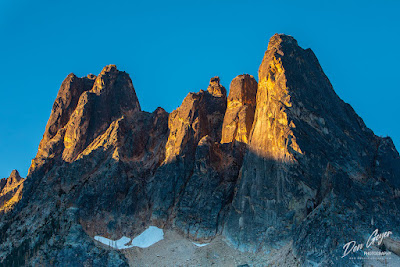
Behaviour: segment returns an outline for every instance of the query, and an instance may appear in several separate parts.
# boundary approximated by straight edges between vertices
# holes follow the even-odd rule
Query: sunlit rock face
[[[70,73],[61,85],[36,156],[25,180],[15,170],[9,178],[0,181],[0,264],[8,266],[28,265],[53,266],[127,266],[127,259],[118,251],[105,249],[94,242],[94,235],[116,240],[124,236],[135,236],[151,225],[174,229],[194,241],[207,242],[222,234],[230,245],[244,251],[268,251],[285,247],[299,265],[321,264],[327,266],[362,265],[361,259],[341,258],[343,245],[351,240],[362,240],[374,230],[399,232],[392,228],[400,224],[400,158],[390,138],[377,137],[365,125],[352,108],[337,96],[312,51],[301,48],[293,37],[277,33],[271,38],[259,70],[259,83],[249,74],[239,75],[231,82],[229,96],[218,77],[212,77],[206,90],[187,94],[180,107],[169,113],[159,107],[151,113],[142,111],[129,75],[112,65],[106,66],[98,76],[90,75],[81,79]]]
[[[12,209],[15,204],[19,201],[22,196],[22,194],[23,184],[25,179],[21,177],[17,170],[13,170],[8,178],[4,178],[0,180],[0,215],[3,213],[7,212]]]
[[[45,159],[59,157],[63,148],[63,140],[65,133],[65,128],[76,108],[79,100],[83,92],[88,91],[92,88],[96,77],[93,75],[89,75],[86,77],[79,78],[72,73],[70,73],[62,83],[55,101],[42,139],[39,145],[38,152],[30,167],[29,173],[33,172],[37,167],[42,165]]]
[[[110,65],[105,67],[95,81],[93,88],[89,91],[82,94],[80,98],[76,109],[66,126],[64,140],[64,149],[62,157],[64,161],[68,162],[73,161],[84,148],[92,142],[98,135],[106,130],[112,121],[124,115],[128,116],[141,109],[129,75],[124,72],[118,71],[115,65]]]
[[[248,143],[251,128],[253,123],[256,104],[257,82],[253,76],[246,74],[238,76],[232,80],[230,87],[229,95],[227,101],[227,110],[225,114],[222,130],[222,136],[221,143],[230,143],[236,140],[237,142]]]
[[[210,80],[210,84],[207,91],[202,90],[198,93],[189,93],[185,98],[179,108],[171,113],[169,117],[169,135],[166,147],[166,162],[173,160],[178,155],[183,154],[185,149],[194,152],[194,150],[201,138],[208,135],[216,141],[221,140],[221,131],[222,123],[226,108],[226,89],[221,85],[218,77],[215,77]]]
[[[124,115],[128,116],[141,109],[129,75],[124,72],[118,71],[115,65],[107,65],[101,72],[99,76],[89,75],[80,79],[73,74],[68,75],[62,84],[53,107],[42,141],[40,143],[38,152],[30,167],[29,173],[33,172],[38,167],[43,165],[44,161],[51,158],[57,161],[59,157],[68,162],[75,160],[80,153],[99,135],[107,129],[112,121]]]
[[[214,77],[210,79],[210,83],[207,89],[208,92],[212,95],[216,97],[221,97],[225,98],[226,96],[226,89],[220,83],[220,78],[217,76]]]
[[[309,49],[303,50],[292,36],[275,34],[271,39],[259,70],[259,81],[256,100],[256,109],[247,153],[244,159],[241,171],[241,176],[225,228],[225,233],[238,248],[245,250],[255,250],[295,240],[294,250],[302,260],[315,257],[324,262],[339,262],[342,248],[339,244],[344,244],[343,232],[347,238],[366,234],[375,226],[367,225],[373,216],[384,228],[396,225],[398,211],[393,203],[397,201],[395,193],[399,186],[400,172],[392,161],[400,162],[399,153],[385,152],[385,170],[393,170],[384,175],[377,168],[376,159],[386,145],[392,148],[384,150],[395,151],[394,147],[390,140],[375,136],[365,125],[350,106],[342,101],[335,93],[329,81],[323,72],[313,52]],[[369,213],[374,207],[373,200],[365,195],[383,200],[387,210],[393,211],[393,216]],[[334,237],[327,242],[321,231]],[[319,250],[329,251],[329,255],[317,255]],[[352,210],[342,217],[339,215],[343,209]],[[363,210],[354,205],[357,200],[362,202]],[[343,225],[351,226],[358,230],[343,229]],[[318,212],[319,216],[312,216]]]

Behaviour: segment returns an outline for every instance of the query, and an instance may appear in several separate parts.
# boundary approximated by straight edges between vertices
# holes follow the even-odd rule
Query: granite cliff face
[[[328,264],[346,264],[346,260],[339,257],[346,240],[363,239],[363,233],[371,233],[376,227],[382,230],[396,227],[398,211],[396,207],[400,176],[399,157],[390,139],[375,136],[365,125],[350,106],[342,101],[335,93],[329,81],[323,72],[313,52],[309,49],[303,50],[291,36],[275,35],[271,39],[259,70],[259,84],[257,92],[257,102],[248,149],[242,165],[240,182],[226,224],[225,233],[238,248],[258,250],[268,244],[274,247],[281,242],[294,240],[294,253],[303,261],[324,262]],[[384,154],[387,158],[384,169],[391,170],[389,175],[377,170],[377,166],[382,166],[382,160],[377,159],[382,146],[389,143],[391,148]],[[385,212],[372,212],[378,202]],[[376,222],[371,226],[371,220]],[[324,253],[329,250],[332,254]]]
[[[242,251],[267,252],[273,249],[287,248],[298,264],[347,265],[361,264],[361,259],[341,258],[343,245],[351,240],[362,239],[378,227],[380,231],[390,230],[399,238],[400,157],[390,138],[382,138],[374,135],[350,106],[337,96],[312,51],[302,49],[291,36],[276,34],[271,39],[259,69],[259,82],[247,74],[237,76],[231,83],[228,96],[218,77],[211,78],[207,90],[188,94],[179,108],[169,114],[160,107],[151,113],[142,111],[129,75],[112,65],[106,66],[98,76],[89,75],[80,79],[71,73],[62,83],[36,156],[33,160],[27,178],[23,180],[16,171],[6,180],[0,180],[0,244],[0,261],[2,265],[111,266],[127,266],[127,259],[117,250],[107,250],[95,243],[93,237],[98,234],[112,239],[139,234],[147,225],[156,225],[165,229],[175,229],[191,240],[202,242],[222,236],[234,247]]]
[[[251,129],[254,119],[254,115],[256,104],[257,82],[252,75],[244,74],[246,75],[240,75],[233,79],[230,86],[230,91],[227,102],[227,109],[224,118],[221,143],[230,143],[236,141],[248,144],[248,142]]]

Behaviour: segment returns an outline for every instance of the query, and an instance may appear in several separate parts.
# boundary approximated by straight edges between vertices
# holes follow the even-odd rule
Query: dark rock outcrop
[[[15,170],[9,178],[0,180],[0,264],[8,266],[33,265],[60,266],[127,266],[127,260],[120,251],[107,249],[95,243],[92,237],[99,235],[113,239],[138,234],[149,225],[176,229],[192,240],[208,241],[219,235],[225,236],[239,250],[267,252],[284,246],[302,266],[312,264],[350,266],[362,264],[359,258],[341,257],[344,244],[351,240],[361,240],[375,229],[392,231],[399,238],[400,213],[400,157],[391,139],[375,136],[351,107],[337,96],[312,51],[300,48],[293,37],[277,33],[271,39],[259,70],[259,83],[250,75],[240,75],[231,82],[229,96],[217,77],[212,77],[207,90],[188,94],[180,107],[169,114],[160,107],[151,113],[142,111],[129,75],[112,65],[106,66],[99,75],[79,78],[71,73],[62,83],[36,156],[25,180]]]

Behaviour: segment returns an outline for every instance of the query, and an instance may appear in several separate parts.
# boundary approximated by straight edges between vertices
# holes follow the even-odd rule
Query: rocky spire
[[[363,265],[348,258],[341,259],[343,245],[350,240],[361,240],[377,227],[391,231],[393,225],[400,225],[400,157],[390,138],[378,138],[365,125],[352,108],[337,96],[312,51],[301,48],[293,37],[277,33],[271,38],[259,70],[259,84],[249,75],[240,75],[232,81],[229,96],[217,77],[211,79],[207,90],[188,94],[181,106],[170,114],[159,108],[152,113],[141,111],[130,77],[112,65],[106,66],[99,75],[79,78],[72,74],[67,77],[60,89],[37,155],[32,164],[27,182],[15,171],[6,179],[0,180],[0,212],[9,210],[18,202],[13,210],[0,218],[0,265],[31,265],[38,262],[48,265],[79,265],[83,262],[100,262],[112,266],[128,266],[124,255],[115,250],[106,250],[94,243],[93,236],[100,235],[117,239],[123,236],[136,236],[150,224],[177,230],[193,241],[208,242],[221,235],[242,251],[277,251],[281,256],[280,245],[296,265],[307,265],[310,261],[329,266]],[[34,248],[35,254],[25,249]]]
[[[39,146],[39,150],[43,150],[50,139],[54,137],[60,129],[64,127],[68,122],[77,105],[79,98],[83,92],[90,90],[93,86],[96,76],[92,75],[88,75],[87,77],[78,78],[75,74],[71,73],[65,79],[62,83],[53,106],[44,134]]]
[[[36,157],[32,162],[29,173],[32,173],[38,166],[42,166],[48,157],[53,160],[61,160],[69,162],[75,160],[80,153],[98,136],[106,130],[112,121],[122,116],[130,116],[134,113],[140,110],[140,105],[131,80],[128,74],[118,70],[115,65],[109,65],[104,67],[99,76],[89,75],[80,79],[73,74],[68,75],[62,84],[59,91],[42,140]]]
[[[210,79],[210,83],[207,89],[207,91],[211,94],[216,97],[226,97],[226,89],[220,83],[220,78],[217,76],[214,77]]]
[[[228,196],[235,178],[229,175],[237,170],[236,165],[232,167],[227,163],[225,173],[230,178],[225,181],[222,177],[218,177],[218,173],[215,169],[223,169],[219,159],[224,157],[218,147],[214,147],[215,143],[220,142],[221,138],[222,125],[227,103],[225,88],[220,84],[218,76],[210,80],[207,92],[202,90],[197,93],[189,93],[182,102],[181,106],[170,114],[168,123],[169,131],[168,140],[165,147],[165,160],[147,186],[152,204],[152,214],[154,219],[163,220],[173,213],[177,212],[182,214],[175,219],[186,225],[185,230],[186,232],[196,220],[196,227],[200,227],[200,223],[205,225],[220,224],[217,217],[218,212],[203,212],[203,208],[209,206],[211,202],[218,202],[224,207],[227,198],[219,196]],[[203,166],[203,162],[213,162],[213,166],[204,166],[215,173],[216,178],[212,181],[207,181]],[[193,196],[193,193],[198,194],[196,204],[182,195]],[[216,197],[211,197],[209,189],[219,191],[215,193]],[[187,206],[199,205],[199,210],[196,208],[188,210]],[[191,216],[194,221],[185,220],[186,216]],[[211,233],[215,233],[215,228],[204,232]],[[200,187],[205,191],[192,192]],[[207,219],[198,217],[207,213]],[[182,203],[178,205],[177,201],[182,197]],[[235,160],[229,156],[231,163]],[[216,188],[219,183],[222,183],[221,187]]]
[[[249,139],[249,150],[245,157],[241,171],[242,175],[225,229],[227,236],[239,247],[246,242],[247,249],[258,249],[261,243],[271,244],[276,240],[285,240],[292,234],[288,230],[299,222],[303,221],[309,212],[320,203],[321,199],[328,198],[327,194],[332,190],[343,198],[347,198],[343,194],[356,187],[355,183],[373,183],[380,176],[373,172],[377,170],[374,162],[378,144],[389,143],[380,141],[365,125],[352,108],[338,97],[311,49],[301,49],[293,37],[282,34],[275,34],[270,40],[259,70],[259,82],[257,91],[254,121]],[[400,177],[397,173],[396,178],[387,174],[389,184],[395,188]],[[337,175],[334,179],[327,178],[327,166],[330,166],[329,176]],[[385,168],[393,168],[394,164],[387,164]],[[395,161],[400,162],[398,154]],[[316,197],[318,191],[322,196]]]
[[[254,113],[256,105],[257,82],[252,75],[244,74],[236,77],[232,80],[227,101],[227,109],[224,118],[221,143],[229,143],[235,140],[240,142],[247,143],[254,118]]]
[[[7,185],[9,185],[13,184],[18,183],[23,179],[20,175],[18,171],[14,169],[11,173],[7,180]]]
[[[88,145],[100,134],[106,130],[112,121],[124,115],[129,116],[135,112],[140,110],[140,106],[129,75],[124,72],[118,71],[115,65],[109,65],[104,68],[96,79],[93,88],[89,91],[82,94],[79,101],[75,112],[66,127],[64,142],[63,161],[73,161],[85,148]]]
[[[187,144],[189,149],[193,151],[202,137],[208,135],[215,140],[221,140],[221,130],[223,119],[226,109],[226,90],[220,83],[219,77],[215,77],[211,78],[210,83],[206,92],[202,90],[198,93],[189,93],[185,98],[179,108],[171,113],[169,119],[169,123],[170,135],[166,147],[166,161],[172,160],[175,156],[180,154],[185,148]]]
[[[7,179],[1,179],[0,182],[0,214],[9,210],[19,201],[22,195],[23,184],[25,180],[26,179],[22,178],[17,170],[13,170],[10,175]]]

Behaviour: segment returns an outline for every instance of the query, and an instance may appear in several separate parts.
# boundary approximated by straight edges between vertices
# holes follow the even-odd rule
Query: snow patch
[[[138,236],[131,240],[131,238],[124,236],[118,240],[115,241],[101,236],[95,236],[94,239],[104,244],[117,249],[125,249],[130,248],[135,246],[142,248],[146,248],[164,239],[164,234],[163,230],[155,226],[151,226],[143,232]],[[127,244],[132,243],[129,245]]]
[[[117,249],[125,249],[130,247],[132,246],[127,246],[125,245],[131,241],[131,238],[124,236],[118,240],[115,241],[101,236],[95,236],[94,239],[104,244],[114,248]]]
[[[150,246],[164,239],[164,234],[163,230],[159,228],[154,226],[151,226],[138,236],[133,239],[132,242],[132,246],[136,246],[138,247],[145,248]]]
[[[192,243],[198,247],[203,247],[208,245],[211,243],[203,243],[203,244],[192,242]]]

